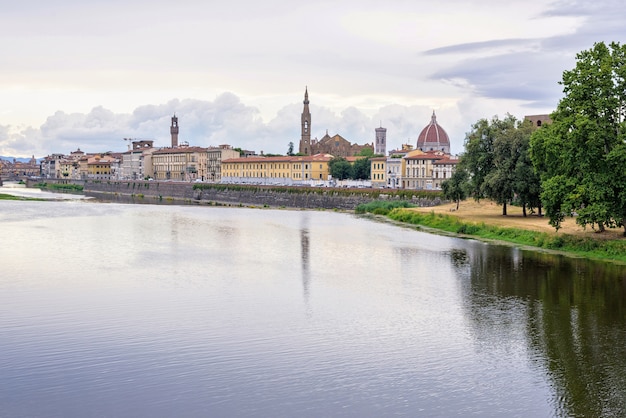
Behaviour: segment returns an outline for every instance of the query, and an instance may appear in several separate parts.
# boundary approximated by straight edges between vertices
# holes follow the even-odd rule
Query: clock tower
[[[172,148],[174,148],[178,147],[178,135],[179,131],[178,122],[178,118],[174,115],[171,119],[171,126],[170,130],[171,134],[171,144]]]

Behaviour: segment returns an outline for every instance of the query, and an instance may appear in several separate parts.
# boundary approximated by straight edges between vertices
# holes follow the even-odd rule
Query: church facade
[[[299,154],[304,155],[329,154],[335,157],[349,157],[359,155],[365,149],[375,150],[373,144],[368,144],[360,145],[355,143],[351,143],[340,135],[338,134],[331,136],[327,133],[320,139],[311,139],[311,115],[309,107],[308,88],[305,91],[303,105],[303,111],[301,115],[301,138],[299,144]]]

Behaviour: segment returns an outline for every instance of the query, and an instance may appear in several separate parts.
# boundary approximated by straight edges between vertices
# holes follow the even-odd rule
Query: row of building
[[[336,185],[330,174],[330,161],[336,157],[342,157],[352,163],[357,160],[365,149],[370,149],[375,156],[370,158],[371,178],[368,184],[374,187],[417,189],[439,189],[442,182],[451,177],[459,160],[450,153],[450,140],[446,132],[438,123],[434,111],[429,122],[419,134],[415,145],[405,144],[399,149],[387,151],[386,129],[381,126],[375,129],[375,140],[370,144],[351,143],[339,135],[330,136],[327,131],[322,139],[311,138],[312,119],[309,107],[308,89],[305,88],[298,155],[291,156],[273,156],[257,155],[253,152],[245,152],[228,145],[205,147],[190,146],[178,141],[179,125],[176,115],[172,116],[170,128],[171,147],[155,148],[153,140],[133,140],[126,152],[113,152],[88,154],[78,149],[68,155],[54,154],[45,157],[38,166],[33,159],[14,170],[17,174],[83,180],[158,180],[289,185]]]

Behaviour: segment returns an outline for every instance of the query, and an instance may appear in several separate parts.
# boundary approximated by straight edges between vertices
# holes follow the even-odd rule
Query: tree
[[[442,190],[445,198],[456,202],[456,210],[458,210],[460,202],[468,197],[470,184],[469,179],[469,175],[467,171],[463,169],[456,169],[450,178],[442,182]]]
[[[588,225],[601,231],[608,227],[624,227],[626,236],[626,176],[624,166],[626,159],[625,139],[626,91],[626,47],[616,43],[595,43],[592,49],[578,53],[575,69],[564,72],[562,81],[564,96],[551,116],[552,124],[536,131],[531,138],[531,157],[534,165],[541,176],[543,190],[541,196],[551,224],[558,230],[565,216],[576,214],[576,222],[583,227]]]
[[[329,171],[331,176],[335,179],[339,180],[343,180],[351,177],[352,172],[352,168],[349,162],[345,158],[339,157],[335,157],[329,161]]]
[[[494,166],[493,161],[493,148],[494,136],[492,126],[487,119],[482,119],[472,125],[472,129],[466,136],[464,147],[465,151],[460,161],[460,169],[465,170],[469,173],[470,178],[469,189],[470,194],[475,200],[479,200],[484,197],[483,190],[483,184],[487,175],[491,172]]]
[[[361,150],[357,155],[358,156],[370,157],[374,156],[374,151],[372,148],[366,147],[362,149]]]
[[[294,154],[294,144],[293,142],[289,142],[288,144],[288,148],[287,155],[289,156],[293,156]]]
[[[366,180],[370,179],[371,173],[371,164],[369,158],[359,158],[353,163],[352,168],[352,173],[351,178],[357,179]]]

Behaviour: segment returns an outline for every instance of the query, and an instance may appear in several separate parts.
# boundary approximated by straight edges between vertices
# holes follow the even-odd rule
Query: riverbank
[[[622,236],[623,229],[614,229],[599,233],[589,228],[585,229],[576,224],[574,218],[567,218],[558,232],[550,225],[547,218],[534,215],[523,217],[521,208],[511,206],[507,208],[508,216],[502,216],[502,206],[486,200],[479,202],[469,200],[461,203],[459,210],[454,210],[456,205],[447,204],[426,208],[407,208],[395,209],[387,214],[388,218],[398,222],[426,227],[463,237],[473,238],[489,242],[499,242],[527,248],[560,253],[566,255],[626,264],[626,239]]]

